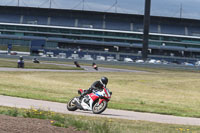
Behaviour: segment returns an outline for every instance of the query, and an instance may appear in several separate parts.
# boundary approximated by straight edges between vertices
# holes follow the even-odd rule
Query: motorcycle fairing
[[[83,98],[81,102],[81,106],[82,106],[84,110],[92,110],[91,105],[91,101],[93,101],[89,98],[90,107],[86,102],[85,104],[84,100],[87,98]]]
[[[89,94],[88,93],[89,99],[89,106],[88,104],[84,102],[86,98],[83,98],[81,102],[81,106],[86,110],[90,110],[91,112],[92,108],[92,105],[95,100],[98,99],[98,96],[97,96],[93,93]]]
[[[99,96],[93,93],[89,93],[91,94],[88,94],[90,98],[94,101],[99,98]]]

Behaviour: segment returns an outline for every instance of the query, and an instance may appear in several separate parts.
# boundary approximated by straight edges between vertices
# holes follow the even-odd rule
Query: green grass
[[[62,73],[40,72],[0,72],[0,94],[21,97],[61,102],[65,103],[72,97],[77,95],[77,89],[80,88],[87,89],[94,81],[99,79],[103,75],[109,77],[109,83],[108,88],[113,91],[113,95],[110,103],[109,104],[109,108],[128,110],[143,112],[149,112],[163,114],[167,114],[181,116],[200,117],[200,109],[198,108],[200,104],[200,99],[199,97],[200,93],[199,89],[200,83],[200,78],[199,71],[192,72],[188,71],[158,69],[148,68],[142,68],[127,66],[115,66],[111,65],[110,67],[131,69],[148,71],[150,73],[97,73]],[[52,65],[43,66],[38,64],[30,63],[29,68],[38,68],[61,69],[60,66]],[[5,66],[15,67],[16,62],[1,59],[0,66]],[[101,66],[108,67],[108,65],[99,65]],[[55,62],[58,63],[64,63],[62,62]],[[68,62],[65,64],[69,64]]]
[[[136,63],[137,64],[128,65],[124,64],[120,65],[115,64],[115,62],[110,63],[112,64],[97,64],[98,67],[112,68],[123,69],[134,70],[143,71],[150,72],[154,72],[156,73],[165,71],[166,72],[170,71],[171,72],[183,72],[181,71],[190,72],[196,72],[200,71],[200,69],[186,69],[182,68],[168,67],[157,67],[155,68],[154,66],[150,66],[146,65],[142,66]],[[73,61],[69,62],[71,61],[66,62],[62,61],[43,61],[49,63],[65,64],[70,64],[70,65],[74,64]],[[91,64],[80,62],[78,63],[82,66],[91,66]]]
[[[29,46],[13,45],[12,46],[12,51],[17,51],[26,52],[30,52],[30,50]],[[7,52],[8,46],[6,45],[0,45],[0,50],[6,50]]]
[[[0,106],[0,114],[8,115],[10,116],[17,117],[32,118],[45,119],[49,120],[52,124],[52,126],[57,126],[66,128],[69,127],[73,127],[77,130],[82,131],[87,131],[90,133],[197,133],[200,131],[200,127],[198,126],[177,125],[167,124],[163,124],[150,122],[140,121],[127,120],[117,119],[103,118],[95,117],[77,116],[64,114],[60,114],[49,111],[45,111],[38,109],[21,109],[5,107]]]
[[[39,63],[32,63],[32,61],[30,60],[25,60],[25,70],[26,68],[29,69],[56,69],[60,70],[58,69],[63,70],[83,70],[82,68],[72,67],[64,66],[60,65],[48,64],[41,64],[42,62],[38,64]],[[6,67],[13,68],[17,68],[17,59],[15,60],[1,59],[0,57],[0,67]]]
[[[108,73],[89,73],[81,72],[83,73],[73,72],[74,73],[66,72],[67,73],[51,72],[0,72],[0,94],[28,98],[46,100],[60,102],[65,103],[71,98],[77,95],[77,88],[88,89],[93,82],[97,80],[102,76],[107,76],[109,79],[108,87],[113,93],[111,100],[108,107],[115,109],[129,110],[143,112],[149,112],[163,114],[168,114],[172,115],[181,116],[200,117],[200,88],[199,90],[200,82],[200,76],[199,72],[186,72],[164,71],[157,71],[159,72],[143,73],[116,73],[112,72]]]

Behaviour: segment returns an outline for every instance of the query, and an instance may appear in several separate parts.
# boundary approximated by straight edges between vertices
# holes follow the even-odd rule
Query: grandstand
[[[31,7],[0,6],[0,45],[10,45],[8,44],[30,47],[30,52],[33,54],[37,54],[42,51],[45,53],[52,52],[55,56],[61,53],[66,53],[66,57],[70,57],[73,53],[79,54],[79,57],[83,57],[85,54],[89,54],[94,58],[99,55],[104,56],[112,56],[119,60],[126,57],[137,58],[141,57],[143,34],[143,15],[132,14],[114,13],[78,10],[56,9],[39,8]],[[179,18],[168,17],[152,16],[151,19],[149,43],[149,53],[150,57],[154,58],[177,59],[175,58],[186,59],[184,58],[196,59],[200,58],[200,20]],[[32,41],[41,39],[45,44],[40,46],[34,47]]]

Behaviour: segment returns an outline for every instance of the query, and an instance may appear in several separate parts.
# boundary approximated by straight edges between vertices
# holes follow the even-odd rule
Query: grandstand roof
[[[38,11],[40,15],[50,15],[58,13],[72,13],[83,14],[84,12],[84,15],[90,14],[103,15],[108,15],[121,17],[128,18],[128,19],[132,17],[136,17],[142,19],[143,19],[143,15],[135,14],[116,13],[110,12],[91,11],[81,10],[63,9],[47,8],[27,7],[15,6],[0,6],[1,13],[11,13],[15,14],[22,13],[27,13],[27,15],[29,11],[36,11],[35,14],[35,15],[37,14],[38,16]],[[187,23],[187,24],[189,23],[198,25],[200,21],[200,20],[196,19],[184,18],[168,17],[162,16],[151,16],[151,20],[154,21],[161,21],[159,20],[166,21],[171,21],[172,23],[181,22],[182,24]],[[18,12],[15,12],[16,11]]]

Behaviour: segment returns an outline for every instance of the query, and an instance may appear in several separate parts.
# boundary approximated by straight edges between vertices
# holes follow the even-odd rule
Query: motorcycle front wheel
[[[102,103],[100,104],[97,102],[95,103],[92,109],[93,113],[95,114],[99,114],[103,112],[107,107],[107,101],[102,101]]]
[[[77,97],[72,98],[67,104],[67,108],[69,111],[73,111],[77,110],[77,108],[75,104],[74,105],[75,99]]]

